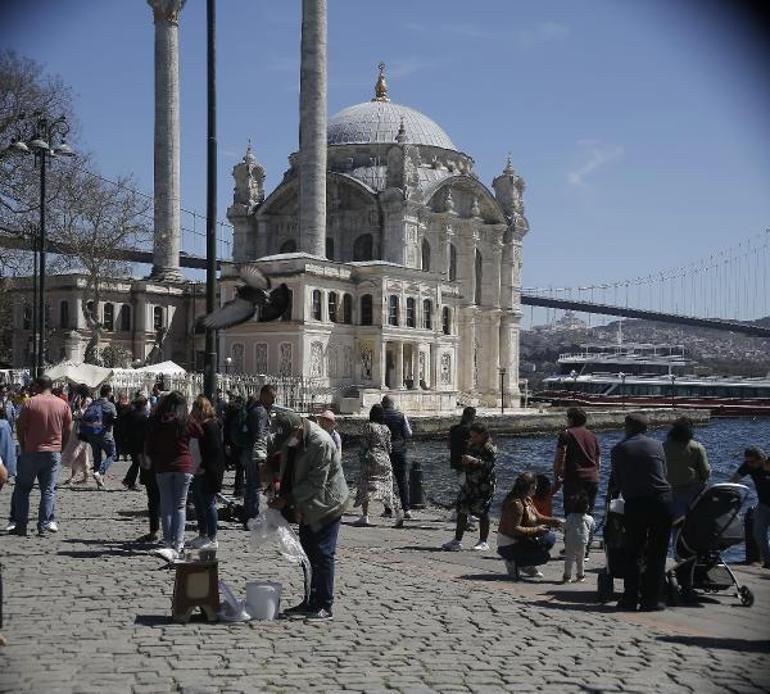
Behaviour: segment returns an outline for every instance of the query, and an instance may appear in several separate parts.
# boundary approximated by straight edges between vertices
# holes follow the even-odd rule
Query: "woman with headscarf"
[[[663,445],[666,461],[666,475],[672,490],[674,513],[674,520],[684,515],[695,497],[706,487],[711,471],[705,447],[694,439],[692,420],[686,417],[680,417],[673,424]]]

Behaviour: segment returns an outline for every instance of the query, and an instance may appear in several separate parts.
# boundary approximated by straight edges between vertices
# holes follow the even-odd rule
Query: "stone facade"
[[[223,337],[226,355],[237,345],[245,346],[244,370],[256,369],[256,348],[272,372],[279,367],[280,344],[292,344],[292,374],[323,379],[342,390],[347,386],[418,393],[424,408],[455,408],[457,399],[495,407],[501,403],[501,368],[507,407],[517,406],[522,239],[529,229],[523,207],[524,183],[509,163],[488,189],[475,175],[473,158],[457,149],[442,128],[418,111],[389,102],[382,68],[374,100],[345,109],[328,121],[327,143],[325,260],[310,257],[305,250],[299,226],[301,163],[297,154],[289,156],[290,167],[277,188],[266,198],[263,187],[264,172],[250,150],[234,170],[236,185],[233,205],[227,213],[234,226],[234,260],[236,265],[255,262],[278,281],[286,281],[295,296],[291,318],[274,324],[251,324],[234,328]],[[343,300],[351,302],[349,320],[342,320]]]

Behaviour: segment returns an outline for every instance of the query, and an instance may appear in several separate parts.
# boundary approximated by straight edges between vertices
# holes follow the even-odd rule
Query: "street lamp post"
[[[573,400],[577,398],[577,385],[578,372],[574,370],[572,370],[569,375],[573,380],[573,387],[572,392]]]
[[[52,158],[58,156],[69,157],[75,154],[65,140],[70,128],[64,115],[52,120],[41,111],[36,111],[29,117],[21,113],[17,119],[19,133],[9,148],[19,154],[33,154],[35,163],[40,172],[39,229],[33,240],[33,249],[36,253],[37,280],[35,284],[36,296],[33,335],[34,344],[33,349],[35,358],[33,368],[37,375],[42,375],[45,361],[46,327],[46,297],[45,293],[46,275],[46,245],[47,241],[46,218],[46,184],[47,166]]]
[[[621,401],[622,407],[624,410],[626,405],[625,400],[625,386],[626,374],[622,372],[618,374],[621,381]]]
[[[500,405],[501,409],[501,414],[504,414],[505,394],[505,376],[507,372],[506,368],[503,367],[499,368],[500,382],[500,389],[501,401]]]

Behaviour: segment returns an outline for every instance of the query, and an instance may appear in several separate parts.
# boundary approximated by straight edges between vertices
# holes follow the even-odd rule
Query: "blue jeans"
[[[93,465],[94,471],[104,476],[114,461],[115,451],[115,444],[113,438],[107,438],[103,435],[88,434],[87,437],[93,453]],[[102,461],[102,451],[106,455]]]
[[[253,518],[257,517],[259,510],[259,491],[261,486],[259,472],[259,461],[253,460],[253,447],[249,446],[241,451],[240,457],[240,461],[245,473],[244,506],[244,512],[243,519],[244,523]]]
[[[770,528],[770,507],[769,505],[758,502],[754,510],[753,519],[753,530],[754,538],[758,546],[761,559],[765,565],[770,564],[770,545],[768,541],[768,531]]]
[[[194,477],[192,482],[193,500],[196,512],[199,535],[207,537],[212,540],[216,539],[217,533],[218,515],[216,501],[216,494],[208,492],[202,474]]]
[[[22,454],[18,461],[16,484],[12,498],[12,505],[11,514],[19,529],[26,529],[29,512],[29,496],[36,479],[40,489],[40,501],[38,513],[38,530],[44,530],[47,523],[54,518],[55,508],[55,491],[61,458],[61,452],[36,452]]]
[[[193,475],[188,473],[178,472],[163,472],[156,475],[158,488],[160,496],[160,513],[164,544],[180,552],[184,545],[184,537],[186,518],[186,505],[187,495]]]
[[[331,612],[334,598],[334,584],[336,547],[341,518],[337,518],[314,532],[309,525],[301,524],[299,528],[299,536],[300,542],[309,560],[312,570],[312,575],[310,601],[310,608],[316,610],[325,609]]]
[[[536,566],[547,563],[550,558],[550,551],[553,547],[555,543],[556,537],[552,530],[542,535],[532,538],[519,539],[515,544],[504,546],[498,548],[498,554],[504,559],[508,561],[514,561],[519,567]]]

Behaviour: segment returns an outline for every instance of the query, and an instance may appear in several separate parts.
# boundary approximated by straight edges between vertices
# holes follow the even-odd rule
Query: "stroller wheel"
[[[746,586],[739,586],[738,592],[742,605],[747,607],[751,607],[754,602],[754,596],[752,591]]]
[[[608,602],[613,598],[614,589],[612,576],[608,573],[606,569],[602,569],[597,575],[597,588],[598,600],[602,605]]]

